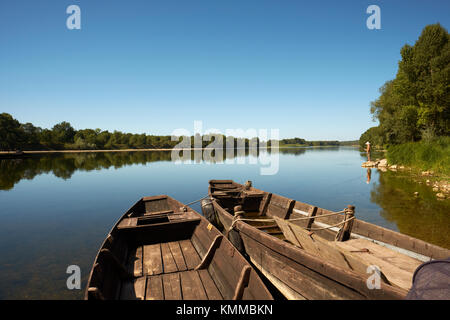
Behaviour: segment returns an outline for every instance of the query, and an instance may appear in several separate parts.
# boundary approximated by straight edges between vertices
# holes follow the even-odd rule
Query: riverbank
[[[432,141],[428,142],[421,141],[417,142],[413,142],[397,145],[390,146],[387,151],[386,158],[390,164],[394,164],[401,165],[413,168],[417,170],[426,171],[432,170],[437,175],[450,176],[450,137],[441,137]]]
[[[407,171],[415,182],[429,186],[435,192],[437,199],[450,199],[450,137],[440,137],[429,142],[421,141],[395,145],[388,147],[383,160],[377,159],[374,161],[363,162],[362,167],[373,168],[377,168],[382,171]]]
[[[387,159],[377,159],[374,161],[368,161],[364,162],[361,166],[365,168],[375,168],[383,172],[391,171],[396,172],[398,171],[406,173],[407,172],[414,182],[428,186],[435,194],[438,200],[450,199],[450,176],[444,173],[440,172],[435,172],[432,170],[428,170],[424,171],[416,167],[412,167],[400,165],[389,163]],[[413,196],[417,196],[420,194],[416,191]]]

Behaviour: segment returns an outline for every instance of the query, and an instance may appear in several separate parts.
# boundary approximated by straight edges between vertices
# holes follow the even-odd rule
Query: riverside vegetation
[[[359,143],[362,149],[367,140],[376,148],[386,150],[386,157],[389,168],[395,169],[405,167],[413,172],[413,176],[434,177],[434,182],[427,180],[426,184],[433,185],[435,191],[449,192],[450,160],[450,37],[448,31],[439,24],[433,24],[425,27],[414,45],[404,45],[401,50],[401,59],[398,64],[398,69],[395,79],[387,81],[380,89],[380,97],[371,103],[370,111],[374,119],[379,121],[379,125],[369,129],[361,135]],[[441,192],[438,196],[446,197]]]
[[[170,135],[163,136],[140,134],[125,133],[118,131],[111,132],[98,129],[87,129],[75,130],[70,123],[64,121],[53,126],[52,129],[44,129],[35,126],[31,123],[21,123],[8,113],[2,113],[0,116],[0,150],[6,151],[13,150],[40,150],[44,151],[59,150],[110,150],[139,149],[173,149],[180,141],[181,137],[173,139]],[[200,136],[190,136],[192,148],[195,145],[194,140],[202,141],[202,148],[208,147],[217,137],[223,138],[223,147],[227,146],[226,142],[229,138],[233,138],[234,147],[243,146],[246,148],[259,146],[259,138],[242,138],[227,137],[223,135],[212,134]],[[356,144],[356,141],[309,141],[299,138],[294,138],[290,139],[283,139],[278,141],[280,147],[319,146],[335,146]],[[266,142],[268,147],[272,145],[274,140]]]

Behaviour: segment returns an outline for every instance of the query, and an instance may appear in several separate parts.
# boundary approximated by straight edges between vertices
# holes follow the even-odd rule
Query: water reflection
[[[371,180],[371,168],[367,168],[367,173],[366,177],[367,177],[366,183],[369,184]]]
[[[136,164],[145,164],[153,162],[167,161],[171,161],[171,151],[150,151],[148,152],[105,152],[71,153],[37,154],[21,159],[4,159],[0,160],[0,190],[9,190],[13,189],[15,185],[23,179],[32,180],[38,175],[50,173],[54,174],[56,177],[69,180],[76,171],[88,171],[112,168],[117,169],[126,166]],[[216,159],[219,155],[212,149],[206,157],[206,152],[202,152],[188,151],[191,160],[197,162],[208,162],[213,163],[233,159],[239,157],[246,157],[251,156],[260,157],[260,149],[236,149],[234,150],[227,150],[220,155],[220,159]],[[300,155],[306,152],[306,148],[285,148],[281,149],[268,149],[267,152],[271,154],[275,153]]]
[[[381,208],[380,214],[383,218],[396,224],[399,232],[410,235],[440,246],[450,248],[449,238],[450,230],[450,201],[446,200],[442,201],[437,200],[435,194],[428,186],[419,184],[412,181],[408,173],[394,172],[388,171],[379,173],[379,183],[374,185],[369,199]],[[417,196],[413,195],[416,191],[420,194]]]

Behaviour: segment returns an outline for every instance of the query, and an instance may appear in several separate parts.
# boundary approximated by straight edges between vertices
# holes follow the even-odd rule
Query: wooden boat
[[[209,185],[210,200],[201,203],[204,214],[217,220],[234,245],[250,257],[251,261],[279,290],[287,299],[403,299],[411,286],[413,272],[422,263],[431,259],[442,259],[450,256],[450,251],[415,238],[359,220],[354,217],[354,207],[350,206],[341,212],[336,213],[251,187],[251,182],[242,185],[230,180],[210,180]]]
[[[238,300],[258,299],[267,300],[273,298],[255,271],[245,259],[223,235],[201,215],[169,196],[162,195],[142,198],[125,213],[114,226],[103,243],[96,257],[89,277],[84,299],[143,300],[214,300],[231,299]]]

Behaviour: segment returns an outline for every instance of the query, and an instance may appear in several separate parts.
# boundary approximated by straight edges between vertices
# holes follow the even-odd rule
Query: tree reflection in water
[[[419,184],[413,181],[408,172],[394,172],[388,171],[379,173],[379,183],[374,185],[371,194],[371,201],[381,207],[380,213],[383,218],[396,224],[400,232],[440,246],[450,248],[448,237],[450,233],[450,200],[445,200],[441,201],[437,200],[435,194],[429,186]],[[419,196],[415,196],[414,192],[419,192]]]
[[[22,159],[0,159],[0,190],[9,190],[13,189],[15,184],[19,182],[23,179],[32,180],[37,176],[43,174],[51,173],[58,177],[66,180],[71,178],[75,171],[90,171],[94,170],[107,169],[111,167],[118,168],[129,165],[165,161],[171,161],[171,151],[138,151],[134,152],[108,152],[64,153],[34,154]],[[235,149],[230,152],[223,152],[220,160],[224,161],[230,158],[253,155],[259,156],[260,151],[256,149]],[[289,154],[298,155],[306,152],[306,148],[290,148],[288,149],[268,149],[268,153],[279,152],[285,154]],[[216,157],[216,151],[210,151],[211,157]],[[195,153],[191,152],[191,160],[195,161]],[[210,162],[218,161],[207,159],[203,161]]]

